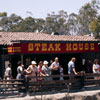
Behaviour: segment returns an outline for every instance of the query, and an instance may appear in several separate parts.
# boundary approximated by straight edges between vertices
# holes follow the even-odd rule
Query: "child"
[[[62,78],[63,72],[63,67],[61,65],[59,70],[60,72],[60,80],[64,80],[63,76]]]

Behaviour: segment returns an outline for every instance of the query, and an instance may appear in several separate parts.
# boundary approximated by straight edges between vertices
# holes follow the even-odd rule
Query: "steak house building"
[[[30,64],[32,60],[36,60],[37,63],[39,63],[39,61],[48,60],[46,61],[54,60],[55,56],[59,57],[59,61],[61,65],[64,69],[64,73],[67,74],[67,69],[68,71],[67,64],[72,57],[76,57],[76,63],[75,63],[77,72],[78,71],[87,70],[88,68],[87,64],[86,62],[91,61],[93,62],[94,59],[99,57],[99,53],[98,52],[99,50],[98,41],[92,37],[88,36],[81,36],[55,35],[51,35],[43,33],[37,33],[19,32],[0,32],[1,37],[1,41],[0,43],[2,47],[2,51],[1,56],[2,66],[0,66],[3,72],[4,72],[5,68],[6,67],[8,62],[11,62],[12,66],[12,69],[13,77],[16,77],[17,71],[16,72],[17,66],[17,62],[21,60],[24,64],[26,69],[29,64]],[[83,68],[83,61],[85,60],[85,65]],[[3,74],[4,73],[0,74],[3,75]]]

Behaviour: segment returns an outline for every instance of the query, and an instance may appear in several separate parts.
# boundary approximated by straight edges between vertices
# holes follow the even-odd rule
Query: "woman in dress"
[[[99,73],[100,67],[99,68],[100,65],[98,63],[98,59],[95,59],[94,62],[92,70],[93,68],[93,72],[94,74]],[[98,79],[98,77],[93,77],[96,79]]]
[[[40,61],[37,69],[38,70],[38,74],[39,78],[38,76],[38,81],[42,81],[43,80],[42,76],[46,76],[43,74],[42,65],[43,67],[43,63],[44,62]]]
[[[36,62],[34,61],[32,61],[30,66],[27,68],[26,73],[27,75],[32,76],[31,79],[32,82],[36,82],[37,80],[36,75],[37,77],[38,70],[37,69]]]
[[[48,68],[48,63],[49,62],[45,61],[43,63],[42,69],[44,73],[45,76],[50,76],[51,75],[50,70],[49,66]],[[46,81],[50,81],[51,79],[51,77],[44,77],[45,82]]]

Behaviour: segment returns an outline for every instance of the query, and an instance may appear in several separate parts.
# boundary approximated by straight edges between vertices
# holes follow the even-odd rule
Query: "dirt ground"
[[[84,91],[84,89],[80,91],[75,92],[75,91],[68,94],[67,92],[62,92],[64,93],[59,92],[55,93],[51,93],[49,92],[45,94],[46,93],[42,93],[42,95],[37,94],[39,95],[31,94],[29,95],[31,96],[24,94],[17,94],[15,95],[11,94],[13,95],[9,95],[5,94],[7,95],[2,95],[0,96],[0,100],[100,100],[100,88],[96,88],[98,89],[85,89]]]

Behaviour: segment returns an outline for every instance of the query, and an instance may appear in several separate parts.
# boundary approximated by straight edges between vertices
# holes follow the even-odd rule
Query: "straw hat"
[[[31,64],[36,64],[36,62],[34,61],[32,61]]]
[[[44,61],[43,64],[48,64],[48,62],[46,61]]]

